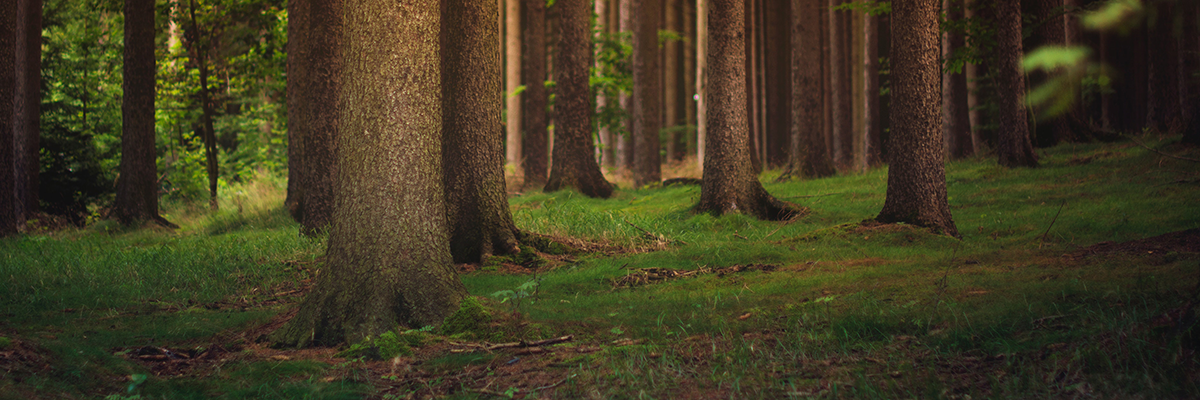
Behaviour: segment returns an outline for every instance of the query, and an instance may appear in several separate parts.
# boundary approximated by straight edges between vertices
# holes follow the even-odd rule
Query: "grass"
[[[1200,258],[1195,251],[1123,251],[1084,257],[1077,252],[1099,242],[1122,242],[1200,227],[1196,165],[1163,157],[1129,143],[1060,146],[1042,151],[1042,168],[1009,170],[981,158],[947,165],[949,201],[962,240],[934,235],[918,227],[861,224],[881,209],[886,190],[886,168],[820,180],[777,183],[764,173],[767,191],[811,209],[809,216],[786,223],[764,222],[740,215],[716,217],[688,211],[700,194],[696,186],[618,190],[611,200],[595,200],[570,192],[528,192],[510,199],[514,218],[521,229],[619,246],[627,252],[569,255],[532,274],[477,272],[461,276],[469,291],[487,302],[505,333],[475,337],[533,340],[572,333],[575,340],[544,354],[450,351],[470,334],[432,340],[409,356],[377,362],[333,357],[337,350],[286,352],[254,345],[254,336],[300,298],[286,295],[310,283],[324,248],[323,240],[302,239],[281,205],[283,182],[268,176],[230,189],[218,213],[177,204],[165,213],[181,230],[125,229],[104,221],[85,229],[0,240],[0,351],[25,356],[1,358],[0,398],[89,398],[113,396],[152,398],[338,398],[426,396],[483,397],[850,398],[1200,397],[1195,351],[1200,345],[1200,327],[1178,323],[1196,312],[1186,307],[1200,276]],[[130,359],[129,352],[146,345],[182,350],[215,344],[229,344],[221,360],[174,375]],[[775,270],[708,274],[631,287],[614,287],[613,281],[640,268],[698,270],[767,263]],[[516,289],[536,278],[537,294],[504,305],[490,294]],[[1149,144],[1180,152],[1162,138]],[[160,373],[139,384],[130,377]]]

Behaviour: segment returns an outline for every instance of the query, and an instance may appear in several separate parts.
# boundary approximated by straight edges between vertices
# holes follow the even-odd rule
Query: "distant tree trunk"
[[[441,80],[438,68],[440,12],[437,0],[345,0],[343,45],[345,61],[343,87],[340,98],[344,112],[340,122],[334,218],[327,252],[327,262],[312,292],[304,300],[296,316],[273,334],[272,339],[286,346],[333,345],[343,342],[355,343],[401,326],[411,327],[436,326],[455,311],[467,292],[452,268],[441,166],[442,121]]]
[[[792,121],[791,62],[791,32],[790,1],[767,1],[764,8],[765,36],[764,44],[766,60],[765,88],[766,108],[765,160],[771,167],[785,167],[791,159],[788,151]]]
[[[759,26],[757,9],[760,4],[760,0],[746,0],[745,24],[747,70],[745,74],[747,95],[748,121],[748,129],[751,164],[755,174],[761,173],[763,169],[763,163],[759,156],[762,145],[760,141],[761,126],[759,117],[760,109],[760,88],[758,80],[759,74],[759,37],[757,29]]]
[[[1180,93],[1181,97],[1183,124],[1183,142],[1192,145],[1200,145],[1200,77],[1190,74],[1200,70],[1200,27],[1195,24],[1184,24],[1183,31],[1180,35],[1180,48],[1179,55],[1180,69],[1182,73]],[[1196,21],[1200,16],[1200,3],[1194,2],[1181,6],[1181,14],[1185,21]]]
[[[590,197],[608,198],[612,193],[613,187],[604,177],[594,156],[594,146],[591,138],[592,116],[589,83],[589,70],[592,64],[590,21],[591,11],[586,0],[557,0],[556,5],[560,17],[558,50],[554,72],[557,90],[555,106],[556,122],[552,164],[549,179],[544,191],[549,192],[571,187]]]
[[[707,137],[707,111],[708,83],[707,76],[708,72],[707,53],[709,38],[708,29],[708,0],[696,0],[696,67],[695,80],[696,94],[697,156],[697,162],[702,172],[705,161],[705,152]]]
[[[546,15],[545,0],[525,0],[522,70],[522,80],[527,85],[521,96],[522,101],[523,165],[524,174],[523,183],[524,187],[545,186],[548,168],[548,92],[544,84],[547,79],[546,54]]]
[[[12,101],[15,90],[15,32],[17,21],[17,4],[13,1],[0,2],[0,97],[5,103],[0,104],[0,237],[15,235],[18,231],[15,205],[12,203],[17,199],[12,195],[15,189],[13,132],[14,120]]]
[[[303,163],[297,167],[303,171],[300,178],[303,189],[301,232],[306,235],[315,235],[326,232],[330,225],[334,206],[333,179],[337,172],[336,146],[338,142],[340,111],[338,98],[342,82],[343,61],[342,56],[342,21],[339,17],[342,11],[342,0],[300,0],[308,3],[307,11],[311,13],[304,34],[305,52],[293,56],[298,63],[304,63],[305,73],[298,78],[303,80],[296,94],[300,101],[298,113],[299,122],[305,125],[304,135],[300,137]]]
[[[154,0],[126,0],[125,7],[124,91],[122,106],[122,155],[114,209],[114,214],[122,224],[129,225],[139,221],[154,221],[167,226],[173,226],[158,215],[157,173],[155,143],[155,58],[154,49],[155,27]]]
[[[844,64],[845,58],[843,53],[847,47],[845,44],[847,40],[843,26],[842,12],[831,9],[841,4],[844,0],[829,0],[829,50],[830,86],[831,122],[833,142],[833,161],[838,168],[846,168],[849,164],[849,158],[853,148],[851,127],[849,115],[850,111],[846,106],[851,103],[845,99],[850,94],[844,90],[845,85],[845,71],[848,66]]]
[[[967,87],[967,102],[969,126],[969,132],[971,136],[972,154],[978,154],[982,151],[981,146],[983,144],[981,135],[984,123],[984,112],[981,107],[983,102],[983,86],[980,82],[987,74],[985,65],[976,63],[968,63],[964,70]],[[966,17],[976,21],[980,20],[983,15],[979,11],[980,6],[977,0],[967,0]]]
[[[881,139],[880,104],[878,24],[879,17],[864,13],[863,36],[864,50],[863,109],[865,121],[861,139],[864,146],[862,153],[864,163],[864,169],[880,164],[882,148]]]
[[[1067,44],[1065,22],[1062,16],[1064,4],[1064,0],[1038,0],[1036,4],[1036,14],[1041,19],[1033,33],[1033,41],[1037,47],[1046,46],[1062,46]],[[1068,124],[1068,114],[1053,116],[1044,116],[1035,108],[1036,123],[1034,127],[1037,131],[1033,134],[1039,147],[1049,147],[1063,141],[1071,141],[1075,139]],[[1037,88],[1046,82],[1050,75],[1045,72],[1040,71],[1029,74],[1030,88]]]
[[[634,99],[630,92],[622,91],[618,99],[620,106],[626,113],[625,129],[626,133],[616,138],[616,163],[619,168],[631,171],[635,168],[635,159],[634,152],[636,141],[633,133],[635,124],[633,116],[634,110]],[[633,36],[637,26],[636,9],[636,0],[618,0],[619,13],[619,31]]]
[[[999,121],[998,144],[997,151],[1000,164],[1007,167],[1034,167],[1038,165],[1037,157],[1032,148],[1025,105],[1025,86],[1021,60],[1023,55],[1022,44],[1022,22],[1019,1],[995,2],[997,27],[996,34],[996,45]]]
[[[515,95],[522,82],[521,75],[522,60],[521,19],[521,0],[506,0],[505,17],[506,21],[505,40],[506,63],[505,76],[506,121],[506,158],[509,165],[519,170],[523,161],[521,130],[522,116],[521,97]]]
[[[215,111],[208,85],[209,74],[206,45],[203,38],[204,34],[197,23],[196,12],[197,5],[195,0],[191,0],[189,11],[192,25],[191,38],[192,59],[197,63],[199,74],[199,80],[200,86],[198,92],[202,107],[201,123],[202,135],[202,140],[204,144],[206,157],[206,168],[208,177],[210,197],[210,207],[213,211],[218,209],[218,180],[219,176],[217,146],[213,122]]]
[[[696,18],[695,9],[695,0],[683,0],[682,21],[683,35],[686,39],[682,46],[683,52],[683,96],[684,124],[689,127],[685,132],[685,142],[684,157],[697,154],[696,134],[694,130],[697,124],[696,117],[696,103],[695,99],[696,91],[696,49],[694,45],[697,41],[696,30],[696,24],[692,23]]]
[[[746,40],[745,9],[743,0],[712,0],[708,16],[710,27],[711,50],[708,55],[711,109],[708,114],[708,126],[713,128],[708,139],[700,199],[694,211],[721,214],[740,212],[767,220],[781,220],[800,215],[803,211],[790,204],[778,200],[764,190],[751,166],[748,143],[745,77],[746,72],[745,51]]]
[[[308,35],[311,16],[311,0],[290,0],[287,4],[288,16],[286,82],[286,98],[288,112],[287,125],[287,137],[288,179],[285,206],[295,221],[302,224],[304,220],[304,205],[305,166],[303,145],[311,129],[306,121],[308,102],[303,99],[301,94],[307,86],[311,66],[305,60],[309,59],[310,48]]]
[[[599,126],[597,138],[600,146],[596,149],[601,165],[608,166],[614,165],[614,161],[612,158],[613,138],[612,133],[608,126],[603,124],[598,124]],[[603,36],[607,34],[608,0],[594,0],[594,10],[596,17],[596,25],[594,30],[594,42],[598,44],[593,48],[594,53],[599,53],[601,48],[599,44]],[[603,91],[597,91],[596,96],[596,111],[598,116],[606,108],[609,100]],[[600,60],[597,56],[594,60],[594,67],[598,72],[602,67]]]
[[[822,128],[822,56],[822,36],[820,26],[820,18],[823,0],[791,0],[792,12],[791,48],[792,92],[792,119],[788,171],[810,178],[820,178],[834,175],[836,170],[828,156]]]
[[[663,94],[662,113],[663,121],[662,128],[669,129],[667,144],[665,151],[666,160],[674,160],[679,158],[679,144],[682,138],[682,132],[675,128],[680,124],[679,117],[679,105],[680,97],[679,82],[680,42],[676,40],[666,40],[662,47],[663,55],[662,75]],[[666,8],[663,14],[667,31],[673,32],[677,34],[681,32],[679,20],[680,0],[666,0]]]
[[[941,133],[939,84],[940,78],[938,17],[940,0],[914,0],[893,3],[893,33],[891,50],[892,70],[891,80],[893,97],[891,147],[886,198],[883,208],[876,220],[885,223],[903,222],[934,229],[948,235],[959,236],[948,206],[943,159],[943,150]]]
[[[16,28],[15,51],[16,75],[14,109],[14,129],[16,216],[18,226],[23,226],[25,221],[39,208],[40,110],[41,96],[42,0],[18,0],[18,24]]]
[[[443,80],[442,105],[444,143],[442,147],[448,225],[450,229],[450,249],[455,262],[481,262],[492,254],[508,254],[517,252],[517,231],[507,202],[503,164],[504,144],[496,129],[501,125],[500,111],[503,104],[500,79],[500,53],[497,47],[496,32],[491,28],[500,15],[494,3],[465,0],[442,0],[441,72]]]
[[[633,42],[633,100],[636,105],[633,111],[635,147],[634,152],[634,181],[636,188],[661,181],[661,166],[659,133],[662,129],[662,87],[658,48],[658,25],[662,12],[660,1],[640,1],[636,7],[636,25]]]
[[[947,72],[942,75],[942,83],[941,87],[943,120],[942,131],[943,138],[946,144],[945,155],[950,159],[959,159],[973,155],[975,146],[972,142],[968,102],[967,75],[962,72]],[[942,43],[942,51],[943,59],[948,60],[955,50],[964,48],[966,44],[964,34],[949,28],[943,36]],[[943,0],[943,5],[948,21],[959,22],[964,18],[963,2],[952,0]]]
[[[1150,12],[1147,18],[1148,79],[1147,84],[1148,96],[1146,123],[1147,127],[1160,132],[1177,132],[1182,124],[1179,92],[1180,80],[1178,57],[1180,36],[1176,30],[1176,7],[1173,1],[1159,1],[1150,3]],[[1197,24],[1194,19],[1186,23]]]

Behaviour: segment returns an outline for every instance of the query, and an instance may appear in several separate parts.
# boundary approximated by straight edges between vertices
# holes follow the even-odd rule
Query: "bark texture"
[[[831,176],[837,173],[828,155],[823,129],[822,94],[822,36],[820,28],[820,18],[823,0],[791,0],[792,10],[791,53],[792,79],[791,83],[792,95],[792,118],[790,148],[790,171],[799,172],[803,177],[818,178]]]
[[[882,148],[881,137],[880,102],[879,56],[878,25],[879,17],[864,13],[863,28],[863,63],[863,108],[864,120],[861,141],[864,147],[862,153],[864,169],[880,164],[882,160]]]
[[[793,205],[778,200],[765,191],[752,168],[748,140],[748,121],[746,102],[746,67],[745,58],[746,32],[743,0],[710,0],[708,17],[709,29],[709,107],[707,115],[708,134],[700,200],[694,211],[719,214],[739,212],[768,220],[782,220],[800,215],[803,211]]]
[[[0,104],[0,237],[15,235],[17,231],[16,217],[13,192],[15,187],[13,168],[13,109],[11,101],[15,90],[15,30],[17,17],[16,2],[6,1],[0,4],[0,99],[5,102]]]
[[[679,159],[682,155],[678,146],[682,138],[682,132],[674,128],[680,124],[679,118],[680,112],[679,106],[681,93],[679,84],[680,48],[680,42],[676,40],[666,40],[662,46],[662,96],[662,127],[669,130],[665,151],[666,159],[671,160]],[[679,18],[680,0],[665,0],[666,4],[665,10],[661,9],[666,30],[671,32],[680,33]]]
[[[303,164],[297,166],[302,170],[303,198],[302,204],[304,218],[301,222],[303,234],[311,235],[326,232],[332,222],[333,200],[333,180],[337,170],[336,150],[337,146],[340,113],[339,94],[343,79],[342,72],[342,53],[341,40],[343,27],[341,18],[342,0],[301,0],[308,2],[312,18],[308,21],[305,41],[306,48],[302,58],[296,61],[306,64],[303,84],[295,95],[300,96],[299,122],[305,125],[304,136],[298,139],[302,140]]]
[[[344,110],[340,128],[334,216],[325,266],[313,291],[306,297],[295,317],[272,335],[272,339],[286,346],[333,345],[343,342],[355,343],[401,326],[416,327],[441,324],[467,294],[451,266],[441,162],[442,124],[441,77],[439,71],[440,8],[437,0],[345,0],[344,5],[344,80],[340,98]]]
[[[590,21],[591,11],[586,0],[558,0],[555,6],[559,8],[560,33],[554,74],[557,87],[555,108],[556,118],[552,168],[548,182],[544,190],[550,192],[570,187],[590,197],[608,198],[612,193],[612,185],[604,178],[594,156],[594,146],[591,138],[592,120],[591,95],[589,85],[589,70],[592,64]]]
[[[696,0],[696,66],[695,81],[697,102],[696,103],[696,131],[697,162],[702,171],[705,160],[705,150],[707,138],[708,68],[707,59],[709,38],[708,27],[708,0]]]
[[[940,91],[939,34],[937,18],[940,0],[915,0],[893,3],[892,72],[893,106],[891,115],[892,127],[890,161],[885,205],[876,220],[885,223],[902,222],[930,228],[952,236],[959,235],[948,206],[943,157],[940,112]]]
[[[25,221],[39,209],[39,182],[40,118],[42,4],[42,0],[18,0],[18,22],[15,40],[16,83],[14,89],[14,135],[15,201],[17,222],[18,226],[23,226]]]
[[[450,249],[455,263],[478,262],[493,254],[509,254],[517,251],[517,231],[507,202],[504,172],[504,145],[499,134],[501,102],[500,61],[497,34],[492,28],[499,17],[499,11],[492,1],[443,0],[442,4],[441,59],[443,83],[442,107],[444,140],[443,149],[443,164],[448,225],[450,229]]]
[[[942,107],[943,116],[942,134],[946,145],[945,155],[950,159],[959,159],[973,155],[975,147],[970,134],[970,129],[969,109],[967,101],[968,92],[966,73],[962,72],[948,72],[942,75]],[[944,35],[942,41],[942,53],[944,59],[949,59],[955,50],[964,48],[966,43],[964,33],[949,29]],[[964,18],[964,6],[961,1],[943,0],[947,20],[958,22]]]
[[[997,152],[1000,164],[1007,167],[1035,167],[1039,164],[1033,149],[1029,131],[1027,113],[1025,105],[1025,86],[1021,60],[1023,56],[1022,37],[1022,20],[1019,0],[995,2],[996,29],[996,55],[999,126]]]
[[[526,88],[521,95],[522,105],[521,120],[522,118],[523,185],[527,187],[544,186],[547,178],[548,164],[548,92],[544,84],[547,79],[546,56],[546,9],[544,0],[524,0],[524,32],[523,36],[522,81],[526,83]]]
[[[829,86],[833,161],[838,168],[846,168],[850,166],[853,149],[853,138],[849,92],[846,88],[850,86],[846,81],[848,65],[845,64],[846,37],[842,15],[846,11],[837,11],[832,8],[841,4],[844,0],[829,0],[828,9],[829,16],[828,21],[830,88]]]
[[[124,79],[122,110],[122,154],[114,210],[115,217],[123,224],[129,225],[139,221],[156,221],[165,222],[158,214],[157,177],[155,146],[155,59],[154,48],[155,26],[154,0],[128,0],[125,4],[125,22]]]
[[[1181,97],[1183,125],[1183,142],[1193,145],[1200,145],[1200,76],[1185,74],[1182,79],[1180,93]],[[1197,24],[1184,24],[1184,28],[1180,38],[1180,71],[1200,71],[1200,23]],[[1181,14],[1185,21],[1196,21],[1200,16],[1200,3],[1194,2],[1186,5],[1181,5]]]
[[[286,80],[286,99],[288,111],[287,126],[287,139],[288,177],[285,206],[296,222],[303,223],[304,217],[303,212],[305,164],[303,146],[308,130],[308,125],[300,121],[305,118],[304,107],[306,103],[302,100],[301,95],[308,79],[309,67],[308,63],[300,60],[306,60],[309,49],[307,34],[311,17],[311,0],[290,0],[287,4],[288,18]]]
[[[505,0],[505,7],[505,71],[505,97],[507,113],[506,118],[506,158],[508,163],[519,168],[522,161],[522,147],[521,128],[522,116],[521,97],[514,95],[521,84],[522,49],[521,32],[521,0]]]
[[[634,148],[634,184],[638,187],[661,181],[661,166],[659,133],[662,128],[662,98],[663,90],[658,48],[658,25],[662,12],[662,1],[638,1],[635,6],[636,24],[633,41],[633,100],[636,105],[633,111],[634,130],[633,135],[636,142]]]

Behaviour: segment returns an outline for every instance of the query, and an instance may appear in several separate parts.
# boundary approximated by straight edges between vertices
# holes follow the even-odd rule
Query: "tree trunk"
[[[508,254],[517,252],[517,231],[507,202],[503,164],[504,144],[497,130],[501,126],[500,113],[502,105],[500,75],[500,55],[494,30],[490,29],[499,17],[494,3],[465,0],[442,0],[441,70],[443,79],[442,106],[444,143],[442,149],[448,225],[450,229],[450,249],[455,263],[481,262],[492,254]]]
[[[861,140],[863,144],[862,156],[864,169],[880,164],[882,147],[881,142],[879,63],[878,23],[879,17],[864,13],[863,20],[863,45],[864,49],[863,58],[863,106],[864,120]]]
[[[25,221],[38,211],[39,203],[39,160],[41,84],[42,0],[19,0],[17,10],[19,17],[14,44],[15,48],[16,77],[14,91],[14,135],[15,201],[17,224],[22,227]]]
[[[591,135],[593,113],[590,102],[589,73],[593,55],[591,48],[590,19],[591,13],[586,0],[556,0],[560,19],[559,28],[560,32],[554,74],[557,87],[555,107],[556,118],[553,157],[549,180],[543,191],[550,192],[570,187],[590,197],[608,198],[612,193],[613,187],[605,179],[594,157],[594,148]]]
[[[981,107],[983,102],[983,86],[980,81],[987,75],[985,66],[978,63],[968,63],[963,70],[967,84],[967,103],[969,127],[968,129],[971,136],[972,154],[977,154],[981,152],[982,139],[981,135],[984,122],[984,112]],[[979,22],[983,14],[979,12],[978,0],[967,0],[965,17]]]
[[[213,122],[215,112],[208,85],[209,72],[206,47],[210,44],[205,42],[203,33],[197,22],[196,11],[197,6],[196,1],[191,0],[189,10],[192,26],[192,37],[190,41],[193,53],[192,58],[198,64],[200,86],[198,92],[202,107],[201,123],[202,139],[205,148],[206,160],[206,169],[208,177],[210,197],[210,207],[213,211],[218,209],[218,181],[219,177],[217,147]]]
[[[1180,69],[1183,74],[1181,81],[1181,99],[1183,123],[1183,142],[1192,145],[1200,145],[1200,77],[1193,75],[1195,71],[1200,71],[1200,27],[1196,24],[1184,24],[1183,31],[1180,36],[1180,48],[1179,55]],[[1182,6],[1181,14],[1185,21],[1196,21],[1200,16],[1200,3],[1193,2]]]
[[[743,0],[711,0],[708,15],[711,45],[708,57],[711,108],[708,113],[708,126],[713,128],[708,139],[700,199],[694,211],[718,214],[740,212],[766,220],[784,220],[800,215],[804,211],[791,204],[779,201],[764,190],[752,168],[748,146],[745,76],[746,72],[745,51],[746,40],[745,9]]]
[[[1062,16],[1064,9],[1064,0],[1037,0],[1036,5],[1036,13],[1040,20],[1033,33],[1033,42],[1037,47],[1048,46],[1063,46],[1067,44],[1065,20]],[[1068,124],[1068,114],[1056,115],[1046,115],[1040,110],[1034,109],[1036,124],[1033,128],[1037,130],[1032,135],[1036,140],[1037,147],[1049,147],[1061,142],[1074,140],[1074,136]],[[1043,71],[1039,71],[1029,74],[1030,88],[1037,88],[1044,84],[1050,77],[1048,73]]]
[[[685,117],[683,121],[686,126],[684,142],[685,143],[684,158],[690,155],[695,155],[697,148],[695,128],[697,124],[696,117],[696,103],[695,99],[696,91],[696,49],[694,45],[697,39],[696,32],[696,24],[692,22],[696,19],[695,10],[695,0],[683,0],[683,8],[682,27],[684,31],[683,35],[686,39],[683,45],[683,76],[682,89],[684,94],[682,98],[684,104],[683,108]]]
[[[947,72],[942,75],[942,118],[944,122],[942,126],[942,134],[946,145],[945,154],[948,159],[959,159],[973,155],[975,146],[971,140],[969,110],[967,96],[967,75],[963,72]],[[944,60],[948,60],[955,50],[964,48],[966,43],[963,33],[950,28],[944,35],[942,41],[942,54]],[[947,20],[953,22],[960,22],[964,17],[963,5],[960,1],[942,0]]]
[[[745,74],[747,95],[746,99],[748,112],[748,129],[751,165],[756,175],[763,171],[762,161],[759,156],[761,147],[760,139],[759,98],[759,91],[760,87],[758,83],[759,59],[759,36],[756,31],[759,26],[757,22],[758,15],[757,8],[761,0],[745,0],[746,4],[745,17],[746,50],[747,70]]]
[[[848,93],[843,90],[846,66],[843,52],[846,48],[845,44],[846,40],[841,17],[842,11],[836,11],[831,8],[841,4],[843,0],[829,0],[829,57],[830,85],[829,90],[831,111],[831,124],[833,143],[832,150],[834,163],[840,169],[845,168],[849,165],[848,158],[852,151],[853,143],[846,140],[853,137],[850,131],[848,114],[846,97]]]
[[[662,129],[662,88],[658,49],[658,22],[662,14],[661,1],[641,1],[636,4],[636,24],[633,41],[633,101],[636,105],[633,111],[634,128],[633,136],[636,141],[634,151],[634,185],[638,187],[661,181],[661,166],[659,133]]]
[[[890,161],[886,199],[882,210],[876,220],[885,223],[903,222],[930,228],[953,237],[959,235],[948,207],[941,134],[939,82],[940,78],[938,17],[940,0],[914,0],[894,3],[893,13],[892,62],[892,127]]]
[[[696,110],[697,162],[702,172],[705,161],[705,152],[707,137],[707,101],[708,93],[707,76],[708,72],[707,55],[709,37],[708,32],[708,0],[696,0],[696,71],[695,75],[696,99]]]
[[[791,54],[790,1],[766,1],[764,9],[766,72],[764,81],[765,87],[766,109],[765,159],[768,165],[776,167],[786,166],[789,161],[788,144],[790,140],[791,116]]]
[[[307,121],[307,103],[301,96],[307,85],[310,65],[305,61],[309,59],[309,51],[308,37],[312,0],[291,0],[287,3],[288,21],[287,43],[286,90],[288,115],[287,122],[287,139],[288,179],[285,206],[295,221],[304,224],[304,206],[305,164],[303,146],[310,130]]]
[[[0,238],[17,234],[16,210],[13,202],[17,199],[13,195],[16,184],[13,167],[14,161],[14,142],[13,138],[14,116],[11,101],[14,97],[16,80],[15,45],[17,18],[17,5],[15,1],[0,2],[0,99],[11,102],[0,105]]]
[[[676,128],[680,125],[679,116],[679,109],[681,92],[679,84],[680,42],[676,40],[666,40],[662,47],[663,55],[662,75],[663,79],[663,97],[662,109],[664,122],[661,127],[669,130],[667,144],[665,151],[667,160],[674,160],[679,158],[679,144],[682,138],[682,132]],[[680,0],[666,0],[666,8],[663,14],[666,30],[677,34],[681,32],[679,18]]]
[[[998,144],[997,151],[1000,164],[1007,167],[1034,167],[1038,165],[1037,157],[1033,150],[1029,132],[1027,114],[1025,106],[1025,86],[1021,60],[1023,55],[1020,1],[995,3],[997,28],[996,33],[996,45],[999,121]]]
[[[627,117],[625,121],[626,133],[616,138],[616,163],[619,168],[630,172],[635,169],[634,152],[636,140],[633,133],[635,129],[634,114],[634,100],[631,93],[622,91],[618,99],[620,106],[625,112]],[[619,31],[627,34],[632,37],[636,28],[636,0],[618,0]]]
[[[122,224],[129,225],[139,221],[153,221],[172,226],[158,215],[157,172],[155,142],[155,59],[154,48],[155,26],[154,0],[126,0],[125,7],[124,90],[122,105],[122,155],[114,211],[117,218]]]
[[[300,123],[305,125],[301,148],[303,152],[301,170],[303,219],[301,232],[310,236],[326,232],[331,223],[334,202],[333,179],[337,172],[336,150],[340,113],[338,98],[342,82],[342,22],[340,18],[320,17],[341,15],[342,0],[307,0],[307,10],[310,16],[318,16],[307,21],[304,36],[305,53],[293,56],[307,73],[301,76],[302,82],[298,90]]]
[[[355,343],[401,326],[415,328],[439,324],[456,310],[467,293],[451,266],[441,160],[442,126],[441,79],[438,67],[440,17],[438,0],[344,0],[344,78],[340,101],[344,111],[340,127],[335,207],[325,266],[313,290],[304,300],[296,316],[271,337],[285,346],[334,345],[343,342]]]
[[[548,92],[544,84],[547,79],[546,56],[546,15],[545,0],[525,0],[524,11],[524,22],[522,70],[522,80],[527,85],[521,96],[522,101],[523,161],[524,178],[523,183],[524,187],[545,186],[548,168]]]
[[[521,128],[522,116],[521,97],[515,94],[522,83],[521,74],[522,61],[521,20],[521,0],[505,0],[505,28],[505,75],[506,123],[506,155],[507,163],[517,170],[521,170],[522,158],[522,148]]]
[[[612,133],[608,126],[603,124],[599,124],[597,137],[599,145],[596,151],[600,164],[604,166],[610,166],[614,165],[612,157],[613,139]],[[598,44],[592,49],[595,53],[599,53],[600,49],[599,42],[607,33],[608,23],[608,0],[594,0],[594,10],[596,17],[596,25],[594,30],[594,43]],[[598,90],[596,94],[596,112],[598,116],[608,104],[609,100],[603,91]],[[603,67],[598,57],[595,57],[593,66],[598,72]]]
[[[1160,1],[1151,3],[1147,17],[1148,30],[1147,43],[1149,54],[1147,58],[1148,70],[1147,90],[1148,95],[1146,127],[1161,132],[1177,132],[1182,124],[1181,111],[1179,99],[1180,76],[1178,58],[1180,37],[1176,31],[1176,7],[1172,1]],[[1195,20],[1187,21],[1195,25]]]
[[[792,9],[791,56],[792,82],[792,116],[789,171],[798,172],[808,178],[820,178],[834,175],[836,170],[829,158],[823,131],[822,92],[822,35],[820,27],[823,0],[791,0]]]

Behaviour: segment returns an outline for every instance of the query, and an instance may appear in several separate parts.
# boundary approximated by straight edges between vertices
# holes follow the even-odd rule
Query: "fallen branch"
[[[1039,250],[1043,246],[1047,237],[1048,233],[1056,221],[1066,203],[1065,199],[1060,206],[1054,217],[1052,221],[1043,234],[1041,240],[1039,244]]]
[[[792,196],[788,197],[784,197],[784,199],[810,198],[821,197],[831,196],[845,194],[849,192],[838,192],[836,193],[832,193],[812,195]]]
[[[489,351],[508,348],[520,348],[539,347],[557,344],[567,342],[573,340],[573,335],[559,337],[531,342],[514,342],[497,344],[483,347],[483,349]]]
[[[1165,153],[1156,149],[1151,148],[1136,138],[1137,137],[1130,136],[1128,137],[1144,148],[1164,156],[1181,160],[1193,162],[1200,162],[1200,159],[1196,159],[1185,157],[1177,156]]]

